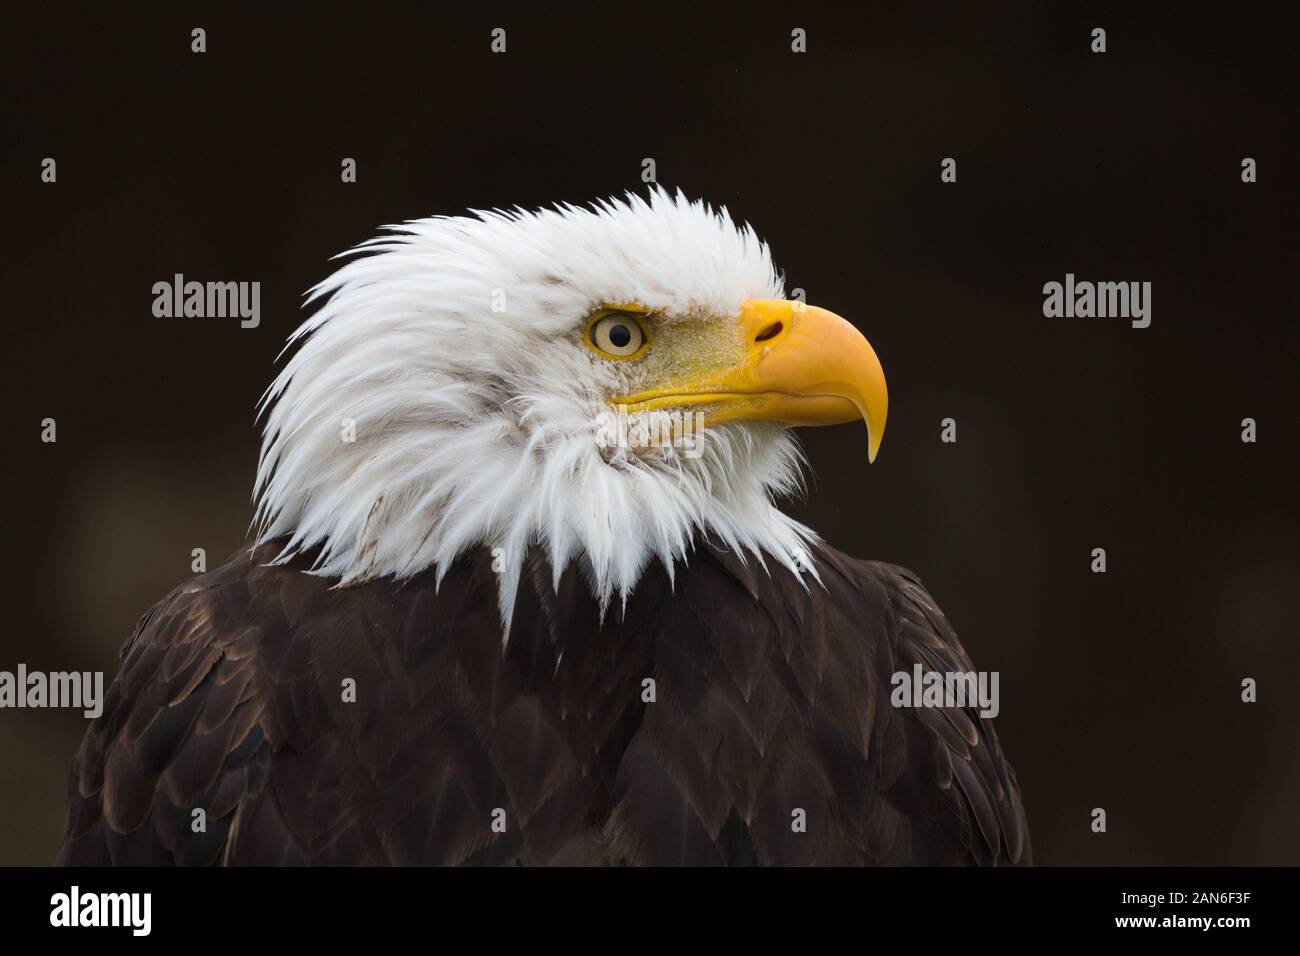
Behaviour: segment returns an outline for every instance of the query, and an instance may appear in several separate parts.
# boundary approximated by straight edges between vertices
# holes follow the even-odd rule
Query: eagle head
[[[500,578],[500,609],[507,634],[522,565],[530,548],[542,547],[555,578],[577,560],[603,612],[614,595],[625,601],[649,560],[660,560],[670,575],[703,535],[744,556],[817,575],[806,548],[816,535],[778,510],[773,499],[799,489],[803,459],[788,426],[867,421],[869,457],[875,459],[888,408],[883,371],[869,343],[851,324],[827,311],[786,300],[767,247],[748,225],[737,227],[726,211],[657,190],[593,205],[429,218],[404,223],[346,253],[350,260],[308,294],[320,307],[288,340],[296,349],[262,399],[265,428],[256,485],[258,542],[284,539],[280,561],[304,551],[314,554],[313,571],[346,585],[382,576],[404,578],[433,568],[439,579],[459,556],[475,546],[491,547]]]

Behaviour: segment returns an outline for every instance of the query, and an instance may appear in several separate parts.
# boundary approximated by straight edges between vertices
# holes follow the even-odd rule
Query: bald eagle
[[[1009,864],[1031,859],[1020,790],[990,722],[972,706],[897,707],[890,702],[893,674],[973,671],[952,627],[911,571],[842,555],[773,503],[800,487],[802,459],[789,427],[865,421],[873,460],[886,423],[886,386],[878,358],[860,331],[830,312],[787,299],[765,243],[722,210],[659,190],[594,204],[409,221],[364,244],[308,297],[320,307],[289,339],[296,348],[261,402],[265,423],[252,542],[219,567],[188,580],[145,613],[122,649],[119,672],[74,761],[62,864]]]

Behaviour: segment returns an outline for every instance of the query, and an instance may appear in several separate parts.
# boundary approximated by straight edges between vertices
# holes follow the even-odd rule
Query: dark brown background
[[[638,187],[642,157],[654,157],[661,182],[727,206],[767,237],[792,286],[858,323],[880,353],[891,383],[891,424],[878,464],[867,467],[862,429],[824,429],[804,436],[816,479],[795,512],[843,549],[915,568],[947,610],[979,667],[1002,672],[1000,734],[1021,778],[1040,863],[1300,863],[1300,661],[1295,450],[1297,313],[1295,33],[1268,13],[1178,7],[1171,15],[1098,8],[808,13],[794,6],[669,13],[654,4],[588,14],[317,8],[286,14],[53,12],[32,4],[5,28],[3,165],[6,431],[2,668],[114,670],[117,649],[141,611],[187,576],[194,546],[216,562],[244,540],[258,437],[252,414],[285,336],[302,320],[301,293],[331,270],[327,259],[395,220],[486,207],[590,200]],[[67,769],[85,722],[73,712],[0,711],[0,864],[48,862],[60,841]],[[1118,320],[1045,320],[1040,288],[1070,271],[1084,279],[1153,281],[1153,326],[1141,332]],[[178,271],[196,279],[262,281],[262,327],[243,331],[236,320],[155,320],[150,286]],[[489,54],[491,27],[508,29],[509,53]],[[1091,27],[1108,28],[1109,53],[1089,53]],[[1259,444],[1238,441],[1243,416],[1259,420]],[[1260,680],[1260,703],[1239,702],[1244,676]],[[189,53],[191,27],[207,28],[209,53]],[[1089,573],[1090,550],[1107,548],[1110,573]],[[959,183],[939,183],[943,156],[958,158]],[[791,27],[808,29],[809,53],[790,53]],[[959,443],[940,444],[939,421],[957,418]],[[359,183],[339,182],[343,156],[359,160]],[[1240,183],[1241,157],[1259,161],[1259,183]],[[58,419],[58,444],[39,443],[43,417]],[[42,157],[57,158],[58,184],[39,182]],[[1091,834],[1089,812],[1107,808],[1109,833]]]

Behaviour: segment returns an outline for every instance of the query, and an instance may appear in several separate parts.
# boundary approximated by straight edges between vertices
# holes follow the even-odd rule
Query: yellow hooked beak
[[[795,301],[756,298],[743,303],[737,325],[739,351],[721,349],[727,357],[720,367],[709,367],[662,386],[611,400],[611,404],[626,405],[628,413],[664,409],[696,408],[703,413],[705,426],[739,420],[770,420],[795,425],[833,425],[864,419],[868,430],[868,458],[874,462],[883,436],[888,404],[884,373],[872,346],[849,322],[831,312]]]

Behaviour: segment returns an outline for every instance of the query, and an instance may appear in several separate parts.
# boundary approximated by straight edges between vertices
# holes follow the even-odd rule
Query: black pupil
[[[618,348],[626,347],[630,343],[632,336],[630,331],[625,324],[617,324],[610,329],[608,334],[611,344]]]

